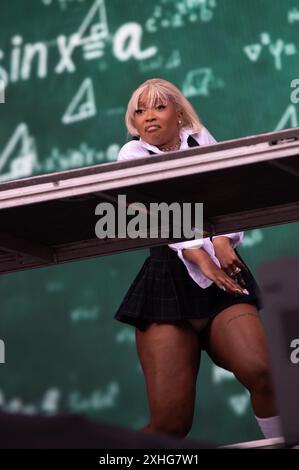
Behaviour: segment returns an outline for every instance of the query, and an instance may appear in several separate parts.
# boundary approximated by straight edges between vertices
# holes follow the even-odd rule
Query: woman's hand
[[[183,256],[190,261],[197,265],[205,276],[211,280],[221,289],[226,291],[231,294],[242,294],[246,293],[240,285],[226,274],[223,269],[220,268],[215,264],[206,251],[201,248],[194,249],[183,249]]]
[[[247,268],[241,260],[240,260],[231,244],[231,239],[225,236],[221,236],[213,239],[213,244],[216,256],[219,261],[222,268],[230,277],[235,278],[239,282],[241,286],[245,286],[246,284],[242,275],[242,270],[247,270]]]

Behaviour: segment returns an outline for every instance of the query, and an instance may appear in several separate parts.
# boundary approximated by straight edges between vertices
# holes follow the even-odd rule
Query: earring
[[[183,122],[180,120],[179,119],[178,124],[181,124]]]

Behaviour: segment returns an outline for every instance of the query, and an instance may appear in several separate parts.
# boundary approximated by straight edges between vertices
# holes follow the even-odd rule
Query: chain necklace
[[[177,142],[174,145],[166,147],[159,147],[160,150],[164,152],[178,150],[180,147],[181,143],[181,139],[179,138]]]

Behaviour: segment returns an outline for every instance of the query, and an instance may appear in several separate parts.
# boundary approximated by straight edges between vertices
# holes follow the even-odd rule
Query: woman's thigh
[[[254,305],[245,303],[231,306],[225,309],[213,319],[205,334],[206,350],[214,362],[218,365],[233,372],[240,381],[245,385],[250,381],[250,376],[259,372],[262,374],[269,370],[269,359],[265,335],[260,317],[258,311]]]
[[[146,381],[151,417],[155,419],[178,419],[190,419],[193,415],[197,376],[200,360],[200,354],[201,350],[197,333],[187,321],[182,321],[173,323],[153,323],[143,332],[136,330],[136,338],[137,350]]]

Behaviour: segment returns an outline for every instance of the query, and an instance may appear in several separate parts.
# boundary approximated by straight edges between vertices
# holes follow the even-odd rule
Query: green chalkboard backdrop
[[[290,82],[299,76],[299,4],[298,0],[93,0],[0,0],[0,78],[5,84],[5,103],[0,103],[0,181],[116,160],[119,148],[127,139],[123,116],[132,90],[149,77],[162,77],[174,82],[192,102],[202,120],[217,140],[224,140],[298,125],[298,106],[290,101]],[[0,364],[0,406],[3,410],[53,414],[65,410],[86,414],[93,418],[138,429],[148,421],[145,388],[134,345],[134,328],[117,323],[112,317],[129,285],[147,254],[145,250],[50,268],[5,275],[0,278],[0,337],[5,345],[5,364]],[[212,364],[205,356],[199,376],[197,408],[191,437],[226,442],[254,439],[260,435],[251,410],[249,396],[230,374]],[[262,261],[298,252],[299,225],[291,224],[272,228],[247,232],[241,252],[254,272]]]

